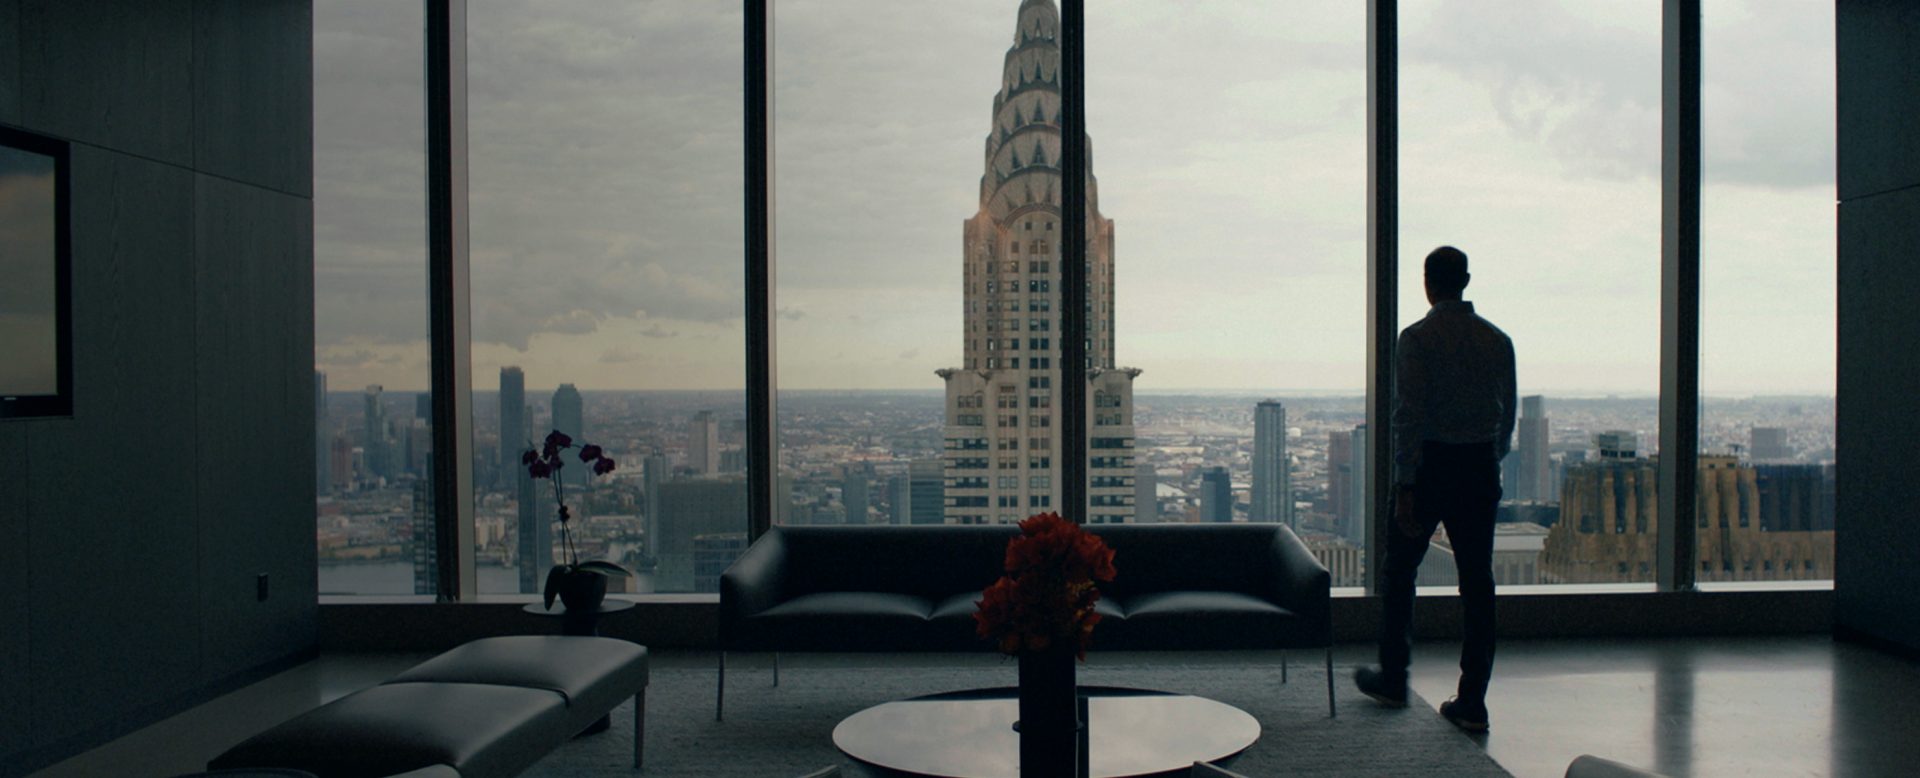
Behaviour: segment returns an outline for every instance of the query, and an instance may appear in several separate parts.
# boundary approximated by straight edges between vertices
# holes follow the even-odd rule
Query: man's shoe
[[[1396,682],[1390,679],[1386,673],[1376,666],[1358,667],[1354,674],[1354,682],[1358,689],[1381,705],[1392,708],[1404,708],[1408,706],[1406,683],[1404,677]]]
[[[1451,723],[1463,730],[1476,733],[1487,732],[1490,728],[1487,711],[1484,703],[1470,704],[1455,698],[1442,703],[1439,707],[1439,713]]]

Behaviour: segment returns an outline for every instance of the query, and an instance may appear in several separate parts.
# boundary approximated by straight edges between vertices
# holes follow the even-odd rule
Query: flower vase
[[[585,614],[597,611],[606,593],[607,577],[597,573],[578,570],[568,572],[557,594],[569,613]]]
[[[1019,655],[1018,723],[1021,776],[1077,776],[1079,728],[1076,682],[1076,657],[1072,650],[1050,650]]]

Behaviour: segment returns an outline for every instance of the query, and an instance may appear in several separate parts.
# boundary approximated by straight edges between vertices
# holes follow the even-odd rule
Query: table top
[[[855,713],[839,723],[832,734],[835,746],[852,758],[891,770],[943,778],[1018,778],[1018,735],[1011,727],[1018,717],[1017,688],[1008,687],[947,693],[880,704]],[[1260,725],[1251,715],[1230,705],[1202,697],[1147,690],[1082,686],[1079,691],[1087,698],[1089,773],[1093,778],[1120,778],[1188,770],[1194,761],[1212,762],[1239,754],[1259,739]]]
[[[550,610],[546,608],[544,602],[532,602],[523,607],[523,611],[537,615],[558,617],[567,615],[565,604],[556,599]],[[635,607],[635,602],[631,600],[625,600],[608,599],[602,601],[597,609],[592,615],[602,616],[613,613],[629,610]]]

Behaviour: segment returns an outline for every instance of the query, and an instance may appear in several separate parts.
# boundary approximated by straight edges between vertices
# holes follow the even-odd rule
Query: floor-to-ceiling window
[[[1363,581],[1366,540],[1364,494],[1366,211],[1366,6],[1348,2],[1216,2],[1188,5],[1148,1],[1088,5],[1087,110],[1099,211],[1113,222],[1110,273],[1092,280],[1094,350],[1121,368],[1138,368],[1129,398],[1115,391],[1107,408],[1094,395],[1092,437],[1117,427],[1136,437],[1129,476],[1130,520],[1172,522],[1252,521],[1290,524],[1334,574],[1336,587],[1359,587]],[[1094,501],[1106,496],[1095,471]]]
[[[1512,452],[1502,465],[1504,494],[1495,541],[1496,582],[1504,585],[1649,583],[1655,579],[1658,531],[1656,480],[1661,264],[1661,6],[1578,0],[1498,4],[1435,0],[1400,2],[1400,315],[1402,327],[1424,316],[1423,259],[1437,245],[1454,245],[1469,255],[1471,280],[1464,297],[1514,340],[1521,405]],[[1420,575],[1422,584],[1451,586],[1455,578],[1444,537],[1437,537]]]
[[[1704,587],[1733,582],[1831,580],[1834,574],[1836,318],[1835,57],[1834,4],[1712,0],[1702,8],[1702,137],[1700,369],[1700,509],[1697,518],[1696,578]]]
[[[613,560],[637,574],[611,583],[610,592],[711,592],[716,575],[744,548],[747,528],[741,460],[744,423],[742,117],[740,14],[737,5],[669,2],[538,2],[474,0],[467,15],[475,505],[474,550],[481,594],[539,592],[550,566],[568,559],[556,513],[555,480],[529,478],[519,456],[555,430],[602,447],[617,469],[596,477],[574,456],[561,474],[575,558]]]
[[[433,516],[427,478],[430,419],[427,329],[426,212],[422,10],[420,4],[343,0],[314,7],[314,188],[316,523],[320,594],[433,595]]]

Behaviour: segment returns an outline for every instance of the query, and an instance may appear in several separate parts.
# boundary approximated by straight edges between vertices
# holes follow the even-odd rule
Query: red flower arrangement
[[[1103,618],[1093,609],[1100,596],[1095,582],[1110,582],[1115,578],[1114,553],[1104,541],[1054,512],[1031,516],[1019,524],[1022,534],[1008,542],[1004,566],[1006,574],[984,592],[975,615],[979,637],[995,642],[1001,653],[1018,656],[1071,645],[1081,660],[1091,640],[1092,628]]]

